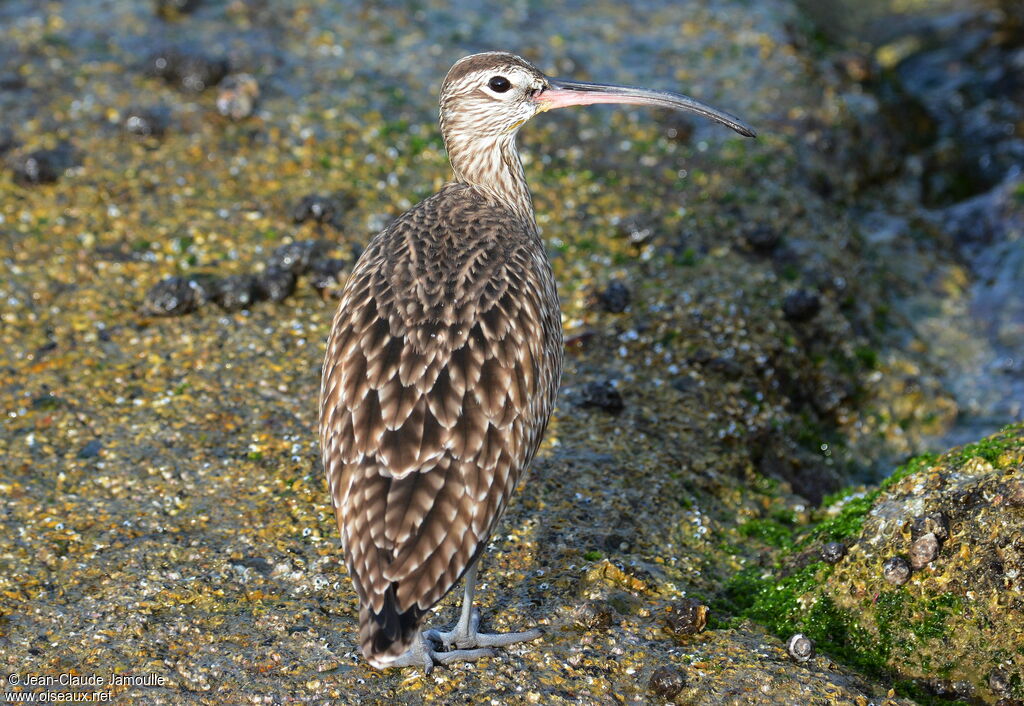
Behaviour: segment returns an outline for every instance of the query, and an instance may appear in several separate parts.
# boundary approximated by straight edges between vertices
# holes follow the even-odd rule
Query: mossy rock
[[[903,466],[876,489],[857,492],[834,503],[815,528],[798,532],[773,572],[748,568],[729,583],[728,593],[741,613],[765,624],[780,636],[800,631],[814,639],[822,651],[862,671],[891,679],[901,692],[927,702],[933,697],[956,698],[973,703],[1011,703],[1024,697],[1024,497],[1024,425],[1017,424],[975,444],[957,448],[940,457],[924,456]],[[845,557],[835,566],[809,559],[817,542],[841,539],[849,546]],[[883,575],[882,563],[898,555],[916,562],[916,567],[903,585],[890,584]],[[920,549],[937,543],[938,551],[934,558]]]

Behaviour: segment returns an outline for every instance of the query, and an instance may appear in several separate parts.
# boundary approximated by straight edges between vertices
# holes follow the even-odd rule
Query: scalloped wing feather
[[[541,441],[557,392],[562,356],[560,317],[554,280],[535,227],[467,185],[450,185],[399,218],[371,242],[345,285],[328,343],[321,388],[320,433],[324,464],[347,562],[361,602],[361,648],[371,663],[382,664],[406,651],[423,614],[451,589],[480,553]]]

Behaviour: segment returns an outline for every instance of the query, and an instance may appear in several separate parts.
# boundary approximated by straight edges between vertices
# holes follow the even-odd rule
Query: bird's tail
[[[402,612],[395,597],[395,583],[386,590],[380,612],[375,612],[366,600],[360,607],[360,640],[362,652],[367,661],[376,668],[381,669],[386,668],[409,649],[417,638],[420,628],[420,622],[425,612],[415,605]]]

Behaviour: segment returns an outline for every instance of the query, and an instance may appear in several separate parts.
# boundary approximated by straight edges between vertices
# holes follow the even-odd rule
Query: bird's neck
[[[483,138],[476,136],[471,139],[452,137],[446,140],[446,146],[456,180],[476,187],[491,195],[501,203],[509,207],[530,224],[536,224],[532,199],[515,142],[516,135],[513,131]]]

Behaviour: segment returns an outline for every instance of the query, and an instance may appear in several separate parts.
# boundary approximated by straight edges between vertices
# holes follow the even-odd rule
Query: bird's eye
[[[498,75],[491,78],[488,83],[490,89],[498,93],[503,93],[508,91],[511,87],[511,82],[503,76]]]

